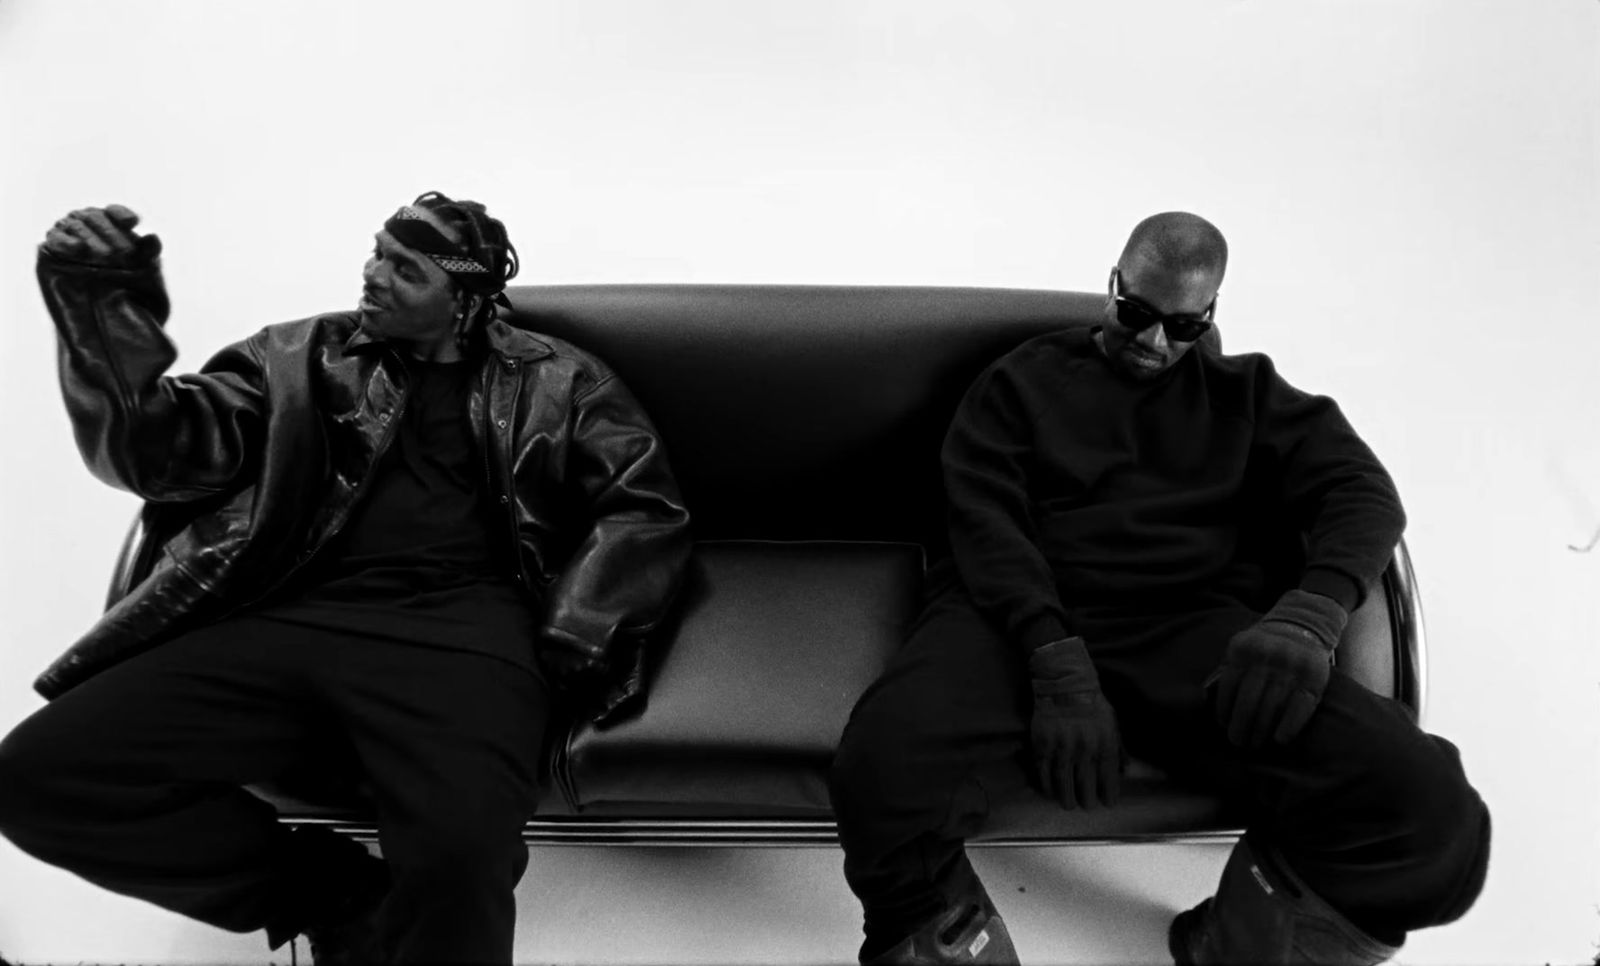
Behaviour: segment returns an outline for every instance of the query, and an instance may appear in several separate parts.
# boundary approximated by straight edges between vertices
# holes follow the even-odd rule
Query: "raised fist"
[[[143,236],[133,231],[140,217],[125,206],[113,204],[103,208],[86,208],[75,210],[56,222],[46,235],[43,247],[47,253],[63,259],[107,267],[124,267],[154,258],[160,252],[160,241],[153,235]]]

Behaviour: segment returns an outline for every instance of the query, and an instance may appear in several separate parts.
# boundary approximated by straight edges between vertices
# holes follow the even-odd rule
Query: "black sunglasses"
[[[1216,302],[1215,298],[1200,317],[1158,314],[1148,307],[1121,294],[1120,270],[1113,266],[1110,277],[1110,294],[1115,305],[1117,322],[1133,332],[1140,332],[1156,324],[1161,324],[1169,341],[1190,342],[1197,340],[1212,328]]]

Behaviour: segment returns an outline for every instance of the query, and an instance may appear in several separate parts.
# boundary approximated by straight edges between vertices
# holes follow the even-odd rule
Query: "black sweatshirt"
[[[1330,398],[1302,393],[1282,379],[1264,354],[1223,356],[1198,345],[1152,383],[1138,383],[1113,371],[1086,328],[1047,334],[1025,343],[990,366],[969,389],[948,432],[942,453],[953,553],[964,582],[978,607],[1027,650],[1070,634],[1069,608],[1090,604],[1127,604],[1187,591],[1220,591],[1258,608],[1270,607],[1269,588],[1295,586],[1294,574],[1274,573],[1274,548],[1304,533],[1306,554],[1297,585],[1354,609],[1389,561],[1405,525],[1404,513],[1390,476]]]

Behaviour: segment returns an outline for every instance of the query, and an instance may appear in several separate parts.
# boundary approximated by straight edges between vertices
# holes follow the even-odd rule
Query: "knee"
[[[1005,796],[1024,782],[1015,734],[1010,729],[998,736],[952,728],[936,702],[920,702],[914,707],[889,700],[855,715],[842,738],[829,771],[829,794],[845,849],[865,847],[869,840],[926,832],[963,837],[986,815],[992,796]]]
[[[1481,800],[1477,800],[1471,816],[1472,820],[1462,837],[1455,842],[1449,854],[1451,866],[1441,877],[1439,906],[1431,918],[1434,925],[1442,925],[1457,920],[1470,909],[1482,892],[1486,879],[1492,833],[1492,825],[1489,810]]]
[[[1404,932],[1450,922],[1468,911],[1483,888],[1489,853],[1490,817],[1484,802],[1466,778],[1456,749],[1448,741],[1416,731],[1400,730],[1359,744],[1359,754],[1343,754],[1306,802],[1314,805],[1282,828],[1280,844],[1291,856],[1291,863],[1323,897],[1350,916],[1363,911],[1366,921],[1381,922],[1385,928]]]
[[[874,693],[856,709],[839,742],[829,773],[829,796],[843,835],[854,829],[879,825],[888,815],[920,825],[937,820],[926,813],[941,812],[953,783],[972,768],[977,741],[955,729],[935,709],[942,707],[936,697],[903,686]]]
[[[1374,800],[1381,802],[1388,827],[1381,836],[1392,844],[1388,865],[1410,881],[1417,901],[1430,908],[1429,924],[1440,924],[1460,917],[1476,899],[1484,883],[1489,853],[1490,815],[1486,805],[1466,777],[1456,746],[1441,738],[1423,734],[1424,741],[1397,743],[1377,756],[1371,790]]]
[[[1413,763],[1413,770],[1404,781],[1393,786],[1401,812],[1395,823],[1398,878],[1407,880],[1416,919],[1411,928],[1442,925],[1460,918],[1475,903],[1485,884],[1492,824],[1487,806],[1465,776],[1455,747],[1439,739],[1432,739],[1442,745],[1437,754]]]
[[[43,805],[43,779],[49,775],[59,773],[60,763],[51,764],[37,742],[28,741],[24,727],[20,726],[0,742],[0,831],[8,831],[27,820],[29,816],[38,814]]]
[[[1434,751],[1427,765],[1416,770],[1421,774],[1413,780],[1413,825],[1428,828],[1423,847],[1437,868],[1443,905],[1437,920],[1441,923],[1456,919],[1468,909],[1481,891],[1486,873],[1491,832],[1491,818],[1486,804],[1467,778],[1457,748],[1444,739],[1429,735],[1429,742]],[[1427,790],[1415,787],[1419,780],[1428,784]]]
[[[1419,742],[1395,743],[1377,753],[1372,772],[1373,794],[1386,803],[1392,825],[1404,832],[1413,849],[1430,857],[1458,850],[1464,842],[1475,840],[1480,829],[1487,821],[1487,809],[1465,775],[1457,749],[1446,740],[1425,734]]]
[[[29,770],[8,747],[7,743],[0,741],[0,832],[8,829],[14,822],[20,799],[29,780]]]
[[[862,704],[851,717],[839,741],[828,772],[828,787],[831,805],[840,824],[853,822],[858,814],[882,798],[881,786],[896,757],[889,746],[894,737],[892,733],[878,726],[879,718],[867,704]]]
[[[468,817],[437,816],[399,841],[388,839],[384,841],[384,857],[397,877],[411,877],[430,882],[477,880],[486,878],[513,882],[523,869],[517,852],[526,850],[518,828],[489,827],[487,823]]]

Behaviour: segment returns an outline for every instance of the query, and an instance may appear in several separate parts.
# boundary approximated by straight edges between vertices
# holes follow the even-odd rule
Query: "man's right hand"
[[[1031,723],[1031,741],[1037,776],[1041,789],[1066,809],[1115,805],[1119,797],[1124,757],[1114,711],[1099,688],[1098,680],[1082,638],[1072,637],[1044,645],[1030,655],[1029,668],[1034,701]]]
[[[46,234],[43,247],[48,254],[62,259],[103,267],[127,267],[155,257],[160,251],[160,240],[154,235],[142,236],[132,230],[139,220],[139,216],[125,206],[114,204],[103,208],[86,208],[75,210],[56,222]]]

